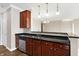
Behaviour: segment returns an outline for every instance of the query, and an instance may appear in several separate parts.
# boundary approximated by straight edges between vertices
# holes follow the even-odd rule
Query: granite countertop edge
[[[35,36],[29,36],[29,34],[34,35],[34,33],[24,33],[26,34],[20,33],[16,33],[16,35],[23,35],[25,36],[20,36],[21,38],[26,37],[27,37],[34,38],[40,40],[38,39],[49,41],[51,41],[63,43],[69,44],[70,42],[70,40],[69,39],[67,40],[62,40],[63,37],[64,39],[64,37],[69,38],[67,36],[58,36],[54,35],[52,36],[51,35],[40,36],[40,33],[38,37],[37,35]],[[51,38],[54,37],[55,37],[55,36],[59,38],[56,39],[51,40],[53,39]],[[61,40],[60,37],[61,37],[62,37]],[[46,36],[47,36],[48,36],[47,38]],[[51,36],[50,38],[49,36]],[[44,34],[43,33],[43,35],[44,35]],[[26,35],[27,35],[28,36],[26,36]]]

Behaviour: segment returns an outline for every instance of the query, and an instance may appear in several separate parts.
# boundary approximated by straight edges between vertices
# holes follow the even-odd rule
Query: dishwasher
[[[19,40],[19,50],[23,52],[26,52],[26,43],[25,38],[20,37]]]

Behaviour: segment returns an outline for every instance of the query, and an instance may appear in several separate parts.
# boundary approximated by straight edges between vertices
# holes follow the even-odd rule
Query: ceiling
[[[49,19],[53,20],[52,19],[79,19],[79,3],[59,3],[59,11],[60,11],[60,15],[57,16],[56,14],[56,9],[57,9],[56,6],[57,6],[57,3],[50,3],[48,4]],[[24,10],[28,9],[28,10],[31,10],[32,11],[32,16],[33,18],[37,19],[37,17],[36,16],[38,15],[38,12],[39,12],[38,7],[37,6],[40,5],[41,7],[40,7],[40,14],[41,14],[41,16],[45,16],[46,13],[46,4],[43,3],[0,3],[0,9],[2,8],[4,9],[7,8],[11,4],[14,5]],[[42,17],[42,19],[46,17]],[[0,10],[1,11],[1,10]]]

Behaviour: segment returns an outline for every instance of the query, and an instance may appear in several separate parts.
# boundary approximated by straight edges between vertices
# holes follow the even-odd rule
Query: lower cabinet
[[[19,36],[17,35],[15,35],[16,39],[16,48],[19,48]]]
[[[43,57],[44,56],[53,56],[54,55],[53,52],[53,48],[49,47],[42,47],[42,53],[41,51]]]
[[[33,54],[33,42],[31,41],[34,41],[30,38],[26,38],[26,52],[27,54],[32,56]]]
[[[48,41],[39,39],[30,38],[28,37],[27,39],[27,36],[25,40],[26,42],[25,46],[26,44],[26,54],[30,55],[31,56],[70,56],[70,45],[65,44],[61,43]],[[17,35],[16,38],[16,47],[20,46],[17,44],[19,44]]]
[[[41,56],[41,47],[37,46],[33,46],[33,56]]]
[[[30,38],[26,38],[26,53],[29,55],[37,56],[41,56],[41,47],[40,43],[41,41],[34,39]]]
[[[33,53],[32,49],[33,51],[33,47],[31,46],[27,46],[26,49],[26,53],[31,56],[34,55],[31,53]]]
[[[59,43],[55,42],[51,42],[37,39],[27,38],[26,39],[26,50],[27,54],[34,56],[69,56],[70,54],[70,50],[69,45]]]
[[[53,43],[54,47],[53,52],[54,50],[54,56],[69,56],[70,54],[70,49],[68,45],[57,43]]]
[[[42,52],[42,56],[51,56],[52,55],[53,57],[53,43],[45,41],[42,41],[42,48],[41,46],[42,50],[41,54]]]
[[[33,39],[33,56],[41,56],[41,41],[37,39]]]

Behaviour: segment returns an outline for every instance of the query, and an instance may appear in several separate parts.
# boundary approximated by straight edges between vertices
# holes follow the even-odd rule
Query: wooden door
[[[33,56],[41,56],[41,41],[37,39],[33,39]]]
[[[33,45],[32,38],[26,38],[26,53],[29,55],[33,55]]]
[[[17,35],[15,35],[16,39],[16,48],[19,48],[19,36]]]
[[[21,12],[20,13],[20,28],[30,28],[31,24],[31,11],[26,10]]]
[[[25,24],[27,24],[27,28],[30,28],[31,26],[31,12],[29,11],[27,11],[27,19],[26,17],[27,21],[26,19],[27,23]]]
[[[20,12],[20,28],[25,28],[26,27],[26,23],[25,14],[24,12]]]
[[[53,43],[45,41],[42,41],[42,56],[53,56]]]
[[[54,56],[68,56],[69,54],[69,46],[67,45],[56,43],[54,43]]]

